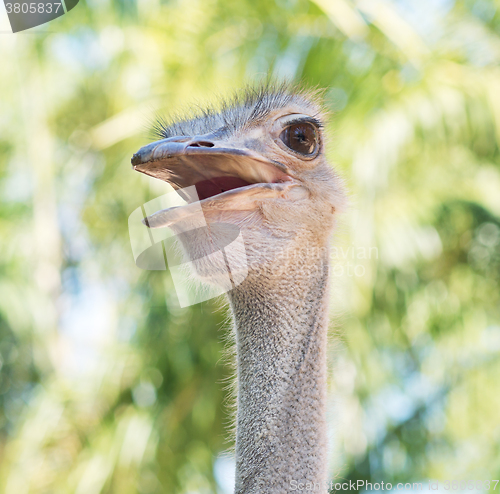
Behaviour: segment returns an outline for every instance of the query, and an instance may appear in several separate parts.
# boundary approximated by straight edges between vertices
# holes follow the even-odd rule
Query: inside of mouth
[[[238,177],[230,176],[222,176],[200,181],[195,184],[196,190],[200,201],[217,195],[227,191],[250,185],[252,184]]]

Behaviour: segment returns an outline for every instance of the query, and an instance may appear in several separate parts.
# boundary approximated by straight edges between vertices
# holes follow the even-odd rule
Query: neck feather
[[[237,407],[236,460],[236,494],[273,493],[287,493],[296,489],[299,482],[311,482],[317,485],[315,492],[326,492],[327,467],[326,394],[326,354],[328,299],[328,253],[325,246],[314,249],[295,248],[293,257],[275,262],[273,266],[251,273],[243,283],[228,294],[236,326],[238,388]]]

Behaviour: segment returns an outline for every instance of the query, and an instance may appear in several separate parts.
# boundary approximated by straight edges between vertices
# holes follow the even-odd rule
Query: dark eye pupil
[[[317,134],[316,129],[312,124],[306,123],[300,123],[296,124],[293,124],[283,130],[280,137],[284,144],[292,150],[304,155],[310,155],[316,150],[317,144]]]

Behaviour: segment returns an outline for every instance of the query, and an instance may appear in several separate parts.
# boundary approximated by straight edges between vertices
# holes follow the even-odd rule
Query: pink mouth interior
[[[222,176],[197,182],[195,185],[198,196],[200,201],[210,197],[212,197],[226,191],[250,185],[250,183],[238,177]]]

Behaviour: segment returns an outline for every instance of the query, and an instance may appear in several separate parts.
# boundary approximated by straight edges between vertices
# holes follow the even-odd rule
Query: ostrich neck
[[[312,482],[317,484],[315,492],[326,492],[327,464],[326,397],[326,358],[328,278],[328,253],[325,245],[322,249],[295,249],[292,259],[275,261],[274,266],[250,274],[246,280],[229,294],[236,330],[238,383],[236,449],[236,494],[273,493],[286,493],[296,490],[299,482]]]

